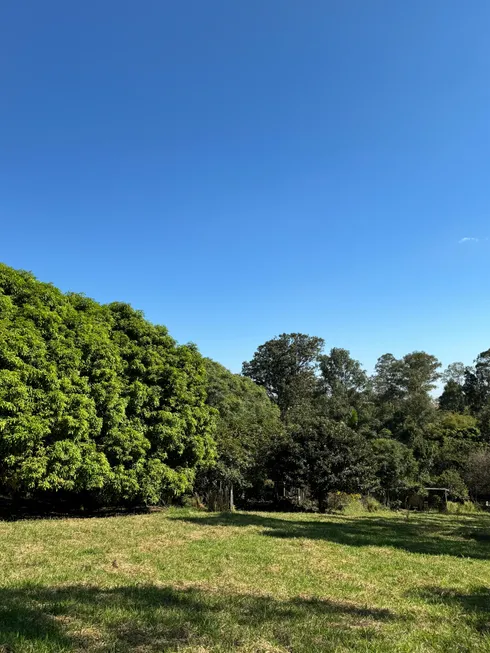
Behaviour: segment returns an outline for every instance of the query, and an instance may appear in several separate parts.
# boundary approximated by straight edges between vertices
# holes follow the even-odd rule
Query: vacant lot
[[[0,651],[198,651],[297,651],[490,651],[490,516],[455,517],[432,515],[370,515],[356,517],[245,513],[222,515],[172,510],[153,514],[103,518],[0,522]]]

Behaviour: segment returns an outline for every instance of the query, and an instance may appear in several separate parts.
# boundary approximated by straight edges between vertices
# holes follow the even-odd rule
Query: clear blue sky
[[[121,299],[143,310],[150,320],[165,324],[179,342],[195,341],[203,353],[238,371],[260,343],[282,332],[299,331],[324,337],[328,346],[346,347],[370,369],[379,355],[425,349],[447,363],[458,359],[469,363],[479,351],[490,347],[490,91],[490,1],[325,0],[191,0],[84,0],[4,0],[0,9],[0,260],[68,290],[81,291],[103,302]]]

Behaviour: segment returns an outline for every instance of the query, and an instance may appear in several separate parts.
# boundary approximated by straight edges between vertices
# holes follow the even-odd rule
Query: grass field
[[[490,516],[409,515],[391,514],[335,517],[300,514],[238,513],[226,516],[178,509],[149,514],[101,518],[0,522],[0,649],[2,653],[22,651],[196,651],[282,652],[353,651],[490,651]]]

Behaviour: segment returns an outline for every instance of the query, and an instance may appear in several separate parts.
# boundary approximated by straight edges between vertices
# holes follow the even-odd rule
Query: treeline
[[[235,501],[242,506],[290,504],[324,509],[332,493],[356,493],[373,496],[393,506],[402,505],[408,494],[429,486],[449,488],[453,499],[480,498],[490,495],[490,351],[480,354],[472,368],[455,362],[441,375],[438,359],[421,351],[397,359],[389,353],[381,356],[371,377],[345,349],[334,348],[325,354],[323,339],[302,334],[284,334],[261,345],[239,375],[200,355],[194,345],[178,346],[164,327],[152,325],[126,303],[102,305],[79,294],[63,293],[29,274],[0,264],[0,494],[7,497],[86,506],[160,504],[194,495],[218,510]],[[434,399],[433,391],[441,377],[445,385],[440,399]]]
[[[249,486],[254,486],[254,479],[265,478],[273,481],[276,493],[282,486],[285,496],[295,496],[294,488],[303,502],[308,496],[322,511],[331,493],[357,493],[375,497],[394,508],[404,505],[409,497],[427,495],[426,488],[447,488],[451,499],[458,500],[490,498],[490,350],[479,354],[473,367],[454,362],[441,374],[441,365],[435,357],[424,352],[412,352],[398,359],[391,354],[383,354],[378,360],[372,377],[345,349],[333,348],[325,354],[323,339],[302,334],[283,334],[259,347],[251,361],[243,364],[242,373],[264,388],[279,411],[284,433],[249,477]],[[445,492],[435,490],[430,499],[441,502]],[[444,384],[441,396],[437,400],[433,394],[440,381]]]

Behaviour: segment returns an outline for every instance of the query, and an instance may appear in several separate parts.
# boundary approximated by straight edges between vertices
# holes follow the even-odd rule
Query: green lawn
[[[171,509],[151,514],[101,518],[0,522],[0,651],[135,651],[139,653],[161,651],[313,652],[318,651],[490,651],[490,516],[409,515],[391,514],[334,517],[297,514],[241,513],[222,515]]]

